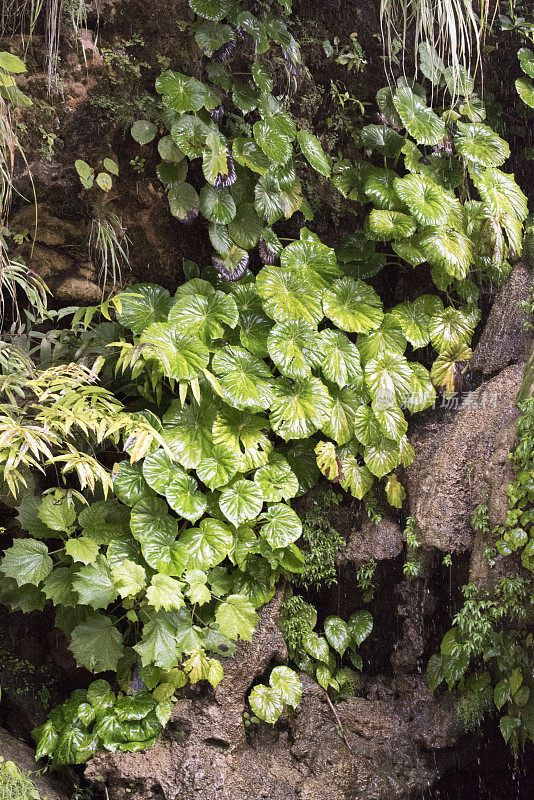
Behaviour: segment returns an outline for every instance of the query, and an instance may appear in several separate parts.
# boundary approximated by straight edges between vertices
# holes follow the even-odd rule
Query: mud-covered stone
[[[26,744],[13,736],[4,729],[0,727],[0,754],[4,761],[12,761],[24,775],[27,775],[34,784],[43,800],[68,800],[69,794],[67,790],[52,772],[43,773],[42,768],[35,760],[32,749]],[[12,796],[2,794],[2,798],[7,798]]]
[[[401,528],[396,522],[384,516],[377,526],[368,518],[363,520],[360,526],[351,531],[346,545],[336,558],[336,564],[341,567],[351,564],[357,565],[372,559],[378,561],[392,559],[401,553],[403,546],[403,537]]]

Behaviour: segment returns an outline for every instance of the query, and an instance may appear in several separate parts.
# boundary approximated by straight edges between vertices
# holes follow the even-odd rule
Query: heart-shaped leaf
[[[301,278],[295,271],[268,266],[260,271],[256,279],[256,289],[258,293],[264,300],[263,307],[272,319],[282,321],[303,319],[313,324],[317,324],[323,317],[321,302],[322,291]]]
[[[197,528],[189,528],[180,538],[180,544],[189,553],[188,569],[206,570],[222,562],[231,551],[233,544],[233,537],[227,526],[217,520],[211,518],[202,520]]]
[[[304,438],[317,431],[326,420],[331,412],[332,406],[331,399],[326,388],[318,378],[312,377],[298,381],[294,381],[284,378],[277,381],[273,388],[274,397],[272,401],[270,419],[273,429],[286,441],[295,438]]]
[[[249,480],[238,480],[223,490],[219,499],[219,505],[222,511],[228,520],[237,527],[242,523],[256,518],[260,512],[262,508],[264,500],[261,488],[255,483]]]
[[[362,281],[355,281],[350,278],[343,278],[334,282],[331,288],[324,293],[323,300],[324,314],[343,330],[351,332],[366,332],[378,328],[382,322],[383,316],[380,299],[374,290]]]
[[[321,360],[322,354],[320,345],[321,341],[316,328],[304,320],[292,320],[276,324],[270,332],[267,342],[268,353],[282,374],[290,378],[305,378],[311,375],[311,368]]]
[[[347,625],[343,620],[335,616],[330,616],[325,619],[324,626],[324,630],[325,636],[328,642],[339,654],[342,657],[350,643],[351,634]]]
[[[361,645],[365,639],[369,636],[373,628],[373,620],[371,615],[368,611],[362,610],[352,614],[349,620],[348,625],[353,641],[355,642],[357,646]]]
[[[272,120],[273,119],[267,118],[254,123],[253,129],[254,139],[269,159],[274,162],[282,164],[286,163],[292,154],[292,146],[290,138],[284,134]]]
[[[194,478],[184,473],[180,474],[174,476],[165,491],[165,496],[171,508],[175,511],[182,517],[194,523],[203,515],[207,507],[207,500],[205,494],[198,490],[198,485]]]

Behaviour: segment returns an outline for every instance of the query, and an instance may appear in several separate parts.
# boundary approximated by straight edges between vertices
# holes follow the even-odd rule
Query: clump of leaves
[[[325,497],[318,500],[319,506],[308,511],[303,520],[302,545],[305,562],[301,573],[295,576],[294,583],[306,589],[313,588],[317,590],[331,586],[337,582],[337,573],[335,563],[335,557],[345,544],[345,540],[337,531],[330,522],[324,511],[324,506]]]
[[[278,666],[272,670],[269,680],[269,685],[257,684],[252,690],[248,699],[251,708],[257,718],[272,724],[276,722],[286,706],[296,709],[300,702],[302,691],[302,684],[296,673],[291,669],[285,666]]]
[[[55,708],[46,723],[34,729],[31,734],[36,743],[36,758],[49,757],[53,768],[83,763],[98,750],[133,752],[147,749],[154,744],[171,715],[173,703],[169,699],[158,703],[149,691],[138,691],[128,695],[116,696],[106,680],[96,680],[85,690],[77,690],[61,705]]]

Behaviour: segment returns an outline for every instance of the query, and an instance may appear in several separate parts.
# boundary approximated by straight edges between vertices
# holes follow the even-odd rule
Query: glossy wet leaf
[[[228,520],[237,527],[242,523],[256,518],[261,510],[264,502],[263,494],[260,487],[250,480],[238,480],[222,491],[219,501],[220,508]]]

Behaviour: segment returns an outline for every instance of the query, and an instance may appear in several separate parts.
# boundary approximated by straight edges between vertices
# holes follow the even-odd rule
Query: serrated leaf
[[[281,695],[276,689],[270,688],[262,684],[259,684],[251,690],[248,700],[251,708],[254,714],[259,718],[273,725],[278,719],[283,710],[284,704]]]
[[[274,430],[286,441],[293,438],[304,438],[309,436],[321,427],[328,417],[331,411],[331,400],[326,388],[318,378],[312,377],[307,379],[292,382],[285,378],[279,380],[273,386],[273,399],[271,405],[270,421]]]
[[[110,619],[102,614],[95,613],[90,615],[86,620],[73,629],[69,647],[76,659],[78,665],[86,668],[94,672],[100,672],[110,670],[115,671],[119,660],[123,653],[122,635],[114,626]]]
[[[281,191],[279,183],[271,176],[267,174],[261,177],[254,190],[255,198],[254,206],[259,215],[261,215],[270,226],[282,217],[284,213]]]
[[[435,386],[445,391],[448,395],[452,393],[456,390],[456,381],[462,377],[462,373],[465,367],[465,362],[471,358],[472,351],[463,341],[444,348],[437,358],[432,367],[431,376],[433,382]]]
[[[403,438],[407,431],[408,423],[399,407],[394,405],[382,407],[380,403],[373,405],[373,411],[376,419],[380,427],[381,434],[384,434],[387,438],[392,439],[398,442]]]
[[[176,630],[172,617],[162,610],[153,615],[149,621],[143,626],[141,641],[134,645],[134,649],[140,655],[143,666],[154,664],[159,667],[168,670],[175,666],[177,661],[177,641]]]
[[[482,123],[462,123],[460,120],[457,124],[457,132],[454,138],[454,143],[458,152],[469,160],[487,167],[499,167],[510,155],[509,145],[490,128]]]
[[[270,427],[265,418],[244,411],[228,408],[219,413],[213,425],[213,441],[229,450],[237,456],[239,465],[239,471],[244,472],[263,465],[267,462],[272,451],[272,443],[263,431]]]
[[[161,609],[168,611],[180,609],[185,603],[182,592],[183,584],[168,575],[160,574],[154,575],[148,588],[146,594],[147,601],[157,612]]]
[[[14,579],[19,587],[28,583],[36,586],[49,575],[53,566],[52,560],[48,554],[48,549],[45,544],[34,539],[15,539],[12,546],[6,550],[1,563],[1,569],[5,576]]]
[[[365,446],[364,455],[365,462],[371,472],[379,478],[383,477],[397,466],[401,460],[400,456],[399,443],[383,436],[376,441]]]
[[[261,488],[253,482],[248,480],[239,480],[234,483],[222,491],[219,501],[219,506],[228,520],[237,527],[242,523],[256,518],[262,509],[264,500]]]
[[[97,610],[101,608],[105,609],[119,595],[113,583],[109,566],[105,557],[99,554],[91,565],[89,564],[78,569],[74,576],[73,583],[73,588],[78,594],[80,603],[84,605],[88,605]]]
[[[284,248],[281,254],[281,268],[293,271],[310,284],[320,290],[330,287],[332,281],[340,276],[341,272],[337,265],[335,251],[314,238],[310,238],[290,243]],[[301,230],[301,240],[303,232]]]
[[[393,97],[393,103],[407,131],[419,144],[436,145],[443,139],[446,133],[445,125],[441,119],[409,88],[405,86],[397,89]]]
[[[368,226],[372,236],[381,241],[387,241],[393,239],[400,239],[412,236],[416,230],[416,222],[409,216],[401,212],[392,210],[374,209],[369,213],[367,220]]]
[[[182,335],[183,327],[179,319],[179,315],[182,305],[188,303],[188,309],[195,305],[198,307],[199,317],[191,319],[194,315],[192,310],[186,315],[191,324],[206,324],[206,317],[201,314],[208,302],[206,298],[201,298],[196,304],[194,300],[189,300],[185,299],[179,302],[180,308],[176,311],[173,323],[154,323],[144,331],[141,337],[141,342],[149,346],[145,351],[150,353],[161,367],[163,373],[168,377],[180,380],[186,380],[194,378],[198,375],[199,371],[207,367],[209,360],[209,351],[203,342],[193,335]]]
[[[140,565],[126,558],[122,563],[113,566],[111,572],[112,581],[119,594],[123,598],[130,597],[135,597],[145,587],[146,573],[144,568]]]
[[[413,347],[415,349],[426,346],[430,340],[430,317],[425,311],[423,305],[416,302],[406,302],[402,303],[392,309],[391,313],[398,321],[404,335]]]
[[[322,431],[339,445],[345,444],[353,438],[354,434],[354,420],[357,412],[361,405],[361,397],[348,387],[341,388],[336,386],[330,389],[330,394],[332,402],[332,410],[330,415],[326,422],[322,425]],[[329,479],[333,479],[333,474],[331,474]]]
[[[150,487],[160,494],[164,494],[167,487],[176,473],[182,474],[182,470],[171,460],[165,450],[160,448],[153,453],[146,456],[143,460],[142,468],[143,476]]]
[[[197,528],[189,528],[180,538],[180,545],[187,550],[189,555],[188,568],[193,569],[206,570],[222,562],[232,549],[233,539],[231,532],[225,525],[217,520],[211,518],[202,520]]]
[[[261,517],[262,524],[259,530],[260,535],[267,540],[273,549],[278,548],[286,547],[296,541],[300,536],[302,532],[302,525],[296,513],[286,504],[276,503],[269,506],[267,510]]]
[[[286,460],[277,454],[275,454],[269,463],[257,470],[253,479],[257,483],[261,490],[265,501],[277,503],[283,500],[289,500],[297,494],[299,487],[299,482]]]
[[[187,560],[180,549],[176,544],[178,529],[177,521],[168,514],[168,505],[163,499],[153,497],[141,500],[132,508],[131,521],[131,528],[133,536],[140,543],[143,556],[149,565],[158,571],[176,575],[181,574]]]
[[[332,162],[330,156],[325,153],[319,140],[315,135],[305,130],[300,130],[297,134],[297,139],[300,147],[303,154],[314,170],[327,177],[331,174]]]
[[[291,270],[268,266],[260,271],[256,279],[256,290],[263,299],[263,307],[272,319],[280,321],[303,319],[313,324],[317,324],[323,317],[321,302],[322,291],[301,278],[297,273]]]
[[[165,490],[165,496],[171,508],[181,517],[194,523],[203,515],[207,507],[207,499],[203,492],[198,490],[198,485],[196,481],[192,476],[185,474],[179,474],[174,477]]]
[[[267,342],[268,353],[282,374],[290,378],[305,378],[311,375],[311,367],[316,365],[321,357],[320,341],[316,328],[304,320],[294,320],[279,323],[271,329]]]
[[[92,539],[86,536],[82,536],[78,538],[72,538],[67,541],[65,545],[65,553],[71,557],[76,562],[81,562],[86,565],[94,562],[99,551],[99,545]]]
[[[324,292],[323,299],[324,314],[343,330],[351,332],[365,332],[378,328],[382,322],[383,316],[380,299],[374,290],[362,281],[355,281],[350,278],[343,278],[334,282],[331,289]]]
[[[120,302],[120,310],[117,314],[117,318],[121,325],[131,329],[134,333],[139,334],[147,327],[155,322],[162,322],[166,320],[172,304],[172,300],[167,290],[154,284],[136,284],[126,291],[121,292],[117,297]]]
[[[403,405],[411,413],[416,413],[424,410],[432,406],[435,401],[436,393],[432,384],[429,372],[421,364],[413,363],[410,365],[413,375],[410,393],[405,399]]]
[[[220,602],[217,606],[215,613],[215,618],[220,630],[222,634],[233,640],[240,638],[246,641],[251,641],[259,619],[252,604],[245,595],[234,594],[227,597],[225,601]]]
[[[70,505],[65,497],[56,498],[53,494],[48,494],[43,497],[38,510],[38,518],[49,528],[56,531],[68,533],[76,519],[76,511],[73,505]]]
[[[430,264],[444,270],[450,275],[460,280],[466,278],[474,258],[471,239],[464,234],[451,228],[444,227],[434,230],[430,229],[421,236],[420,243],[421,248]]]

